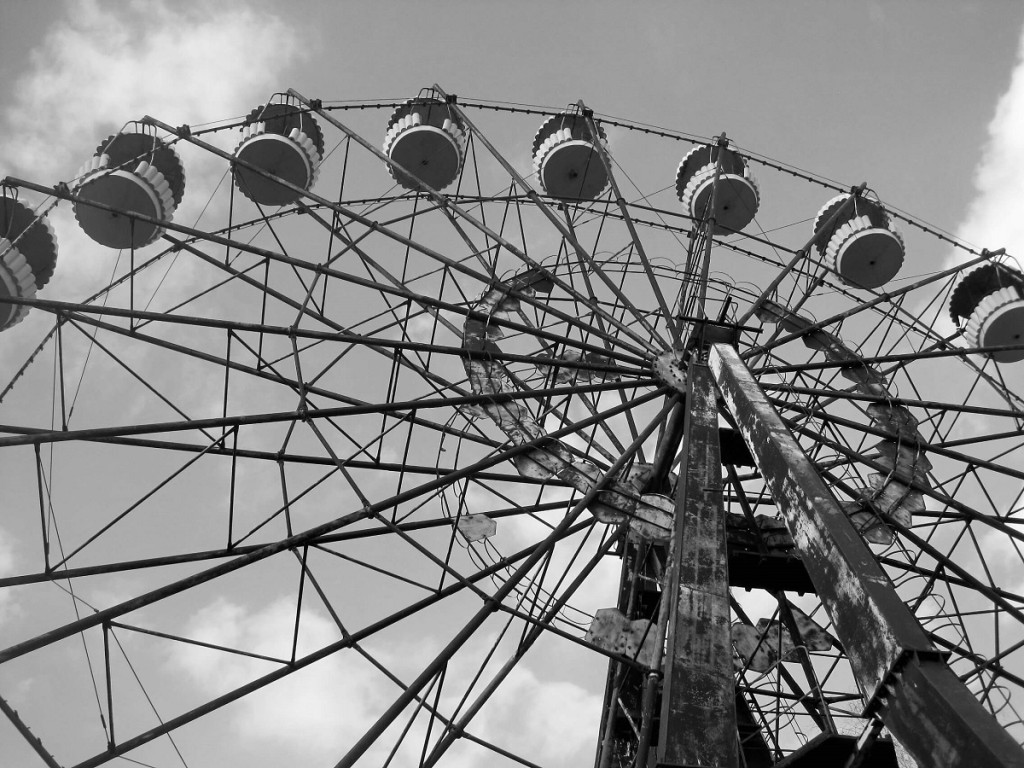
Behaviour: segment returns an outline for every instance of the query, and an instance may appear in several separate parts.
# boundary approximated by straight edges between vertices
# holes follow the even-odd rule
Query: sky
[[[149,113],[172,125],[199,125],[242,115],[273,92],[290,87],[323,100],[402,99],[435,82],[463,98],[558,106],[582,99],[600,113],[705,136],[724,132],[745,149],[850,185],[866,180],[886,202],[974,245],[1024,254],[1024,220],[1018,214],[1024,176],[1024,6],[1016,2],[733,2],[359,2],[221,3],[83,0],[7,0],[0,9],[0,172],[48,185],[71,177],[100,141],[128,120]],[[255,696],[223,722],[253,766],[289,759],[326,767],[390,698],[367,663],[346,657],[317,672],[300,675],[281,696],[296,701],[283,724],[270,694]],[[598,671],[583,684],[540,663],[519,669],[509,685],[534,706],[488,710],[480,731],[499,739],[520,726],[532,733],[547,766],[570,765],[592,751],[592,724],[584,715],[599,707]],[[270,599],[259,608],[245,603],[240,592],[210,593],[195,607],[174,614],[193,636],[276,656],[287,643],[288,604]],[[96,256],[65,207],[53,214],[61,245],[60,268],[44,298],[77,297],[103,284],[112,265]],[[164,658],[164,671],[210,694],[258,669],[249,659],[225,665],[201,649]],[[435,648],[433,637],[419,645],[399,636],[378,649],[382,663],[409,675]],[[0,575],[20,570],[19,536],[0,514]],[[213,188],[221,172],[197,151],[185,156],[190,186]],[[215,387],[196,369],[182,398],[202,414]],[[919,272],[963,257],[932,243],[913,257]],[[0,591],[0,623],[30,618],[32,607]],[[330,637],[333,627],[323,615],[311,614],[304,639],[312,647]],[[0,682],[0,691],[16,702],[30,689],[29,675]],[[188,765],[213,765],[232,751],[211,741],[208,753]],[[183,208],[181,220],[204,221],[200,202],[193,198]],[[41,763],[21,746],[10,768],[29,768]],[[364,703],[362,707],[333,700],[342,683]],[[113,604],[139,585],[131,582],[122,594],[90,595],[96,603]],[[1007,372],[1010,387],[1024,390],[1024,372]],[[254,472],[249,485],[257,497],[267,481]],[[14,737],[7,723],[0,719],[0,746]],[[177,277],[197,284],[204,276],[198,271]],[[556,736],[546,726],[558,717],[564,725]],[[480,758],[469,750],[461,759],[475,767]],[[8,348],[0,360],[9,363],[18,356]]]

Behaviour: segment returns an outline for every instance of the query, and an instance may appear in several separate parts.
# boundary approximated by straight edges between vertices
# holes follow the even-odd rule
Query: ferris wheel
[[[325,102],[288,90],[236,118],[196,127],[141,116],[99,144],[74,177],[43,182],[5,178],[0,199],[0,464],[5,493],[0,529],[18,545],[11,572],[0,575],[0,721],[39,766],[243,764],[312,723],[331,732],[329,766],[562,765],[582,712],[595,767],[899,766],[1024,766],[1024,270],[1003,250],[975,250],[900,210],[867,184],[840,185],[732,143],[598,114],[582,101],[553,109],[457,97],[436,85],[403,102]],[[110,277],[88,296],[41,290],[69,260]],[[81,246],[58,257],[58,211],[71,211]]]

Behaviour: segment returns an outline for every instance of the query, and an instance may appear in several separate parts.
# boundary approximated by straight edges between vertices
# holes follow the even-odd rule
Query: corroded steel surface
[[[869,706],[880,714],[888,727],[921,764],[936,768],[959,766],[1024,766],[1024,753],[944,663],[858,533],[734,350],[724,345],[713,346],[709,362],[728,410],[732,413],[773,496],[846,653]]]
[[[732,657],[726,538],[726,517],[722,497],[722,475],[714,381],[706,365],[690,365],[689,407],[684,432],[684,469],[677,495],[672,565],[666,598],[670,607],[658,756],[659,765],[702,765],[729,768],[738,765],[735,698]]]
[[[934,647],[901,600],[864,542],[734,350],[716,344],[709,359],[726,404],[752,450],[760,470],[791,533],[807,569],[851,659],[859,683],[869,695],[875,693],[904,650],[934,654]]]

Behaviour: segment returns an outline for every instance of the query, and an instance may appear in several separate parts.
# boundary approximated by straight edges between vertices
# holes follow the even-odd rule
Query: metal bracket
[[[655,373],[662,382],[683,394],[687,394],[687,374],[684,362],[684,353],[680,351],[671,351],[662,354],[654,359],[653,366]]]

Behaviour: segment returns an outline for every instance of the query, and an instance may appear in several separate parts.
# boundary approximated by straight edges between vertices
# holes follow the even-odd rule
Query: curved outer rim
[[[798,315],[791,315],[794,316],[800,316]]]
[[[923,473],[932,468],[923,446],[927,444],[915,425],[919,423],[905,406],[887,404],[880,400],[868,409],[873,426],[893,436],[883,439],[881,444],[889,444],[893,451],[893,458],[879,460],[883,467],[872,467],[878,474],[885,468],[889,475],[875,474],[879,477],[878,486],[864,490],[864,497],[873,501],[877,498],[881,499],[880,504],[889,504],[887,512],[896,517],[902,508],[909,514],[923,506],[923,494],[918,490],[913,490],[893,476],[908,474],[925,487],[931,487]],[[883,376],[871,366],[865,363],[857,352],[849,348],[841,338],[822,329],[815,329],[804,337],[804,346],[821,351],[829,362],[848,363],[842,373],[863,394],[886,399],[892,398]],[[887,546],[891,541],[891,532],[871,511],[854,501],[843,505],[848,514],[860,523],[857,527],[869,542]],[[759,315],[766,322],[779,323],[788,330],[812,326],[810,320],[770,300],[764,304]],[[910,467],[902,466],[899,462],[904,455],[898,450],[906,437],[909,444],[916,446],[914,465]],[[892,499],[886,498],[888,488],[896,489]]]
[[[627,522],[631,534],[657,541],[667,541],[670,530],[659,500],[641,495],[636,472],[626,470],[607,482],[602,490],[589,505],[591,512],[603,522],[616,524]],[[591,462],[575,458],[567,443],[548,437],[543,445],[532,449],[514,464],[521,475],[547,479],[557,477],[585,495],[598,483],[603,473]],[[516,389],[501,363],[483,360],[479,353],[497,350],[497,344],[487,337],[491,324],[468,317],[463,326],[463,349],[469,354],[462,360],[474,394],[513,394]],[[514,444],[518,445],[545,437],[544,427],[523,403],[514,402],[506,404],[482,406],[483,411]],[[473,305],[474,309],[491,317],[509,312],[519,301],[510,295],[511,285],[522,291],[532,291],[527,282],[533,270],[527,269],[509,280],[507,285],[499,285],[486,290]]]

